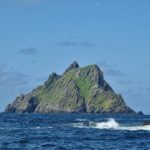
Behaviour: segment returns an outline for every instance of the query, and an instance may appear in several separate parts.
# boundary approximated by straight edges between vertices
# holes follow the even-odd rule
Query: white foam
[[[113,119],[111,117],[108,121],[104,122],[96,123],[96,127],[94,128],[103,129],[115,129],[119,128],[119,124]]]
[[[76,119],[76,121],[82,121],[80,122],[85,121],[90,121],[86,119]]]
[[[38,126],[34,128],[31,129],[50,129],[54,127],[42,127]]]
[[[74,123],[73,126],[79,128],[91,128],[102,129],[106,129],[121,130],[136,131],[142,130],[146,131],[150,131],[150,125],[142,126],[125,126],[121,125],[116,121],[114,120],[116,119],[111,118],[106,121],[104,122],[91,122],[89,121],[88,123],[84,123],[85,120],[83,119],[79,120],[83,122]]]
[[[137,131],[141,130],[150,131],[150,125],[145,125],[147,126],[138,126],[124,127],[119,127],[118,130],[126,130],[133,131]]]
[[[91,127],[83,125],[83,123],[73,123],[73,125],[72,123],[73,127],[78,128],[93,128]]]

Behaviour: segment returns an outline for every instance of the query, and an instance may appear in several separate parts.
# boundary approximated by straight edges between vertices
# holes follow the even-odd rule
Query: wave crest
[[[111,119],[107,119],[109,120],[105,122],[96,123],[96,128],[101,129],[117,129],[119,127],[119,123],[117,123],[114,119],[110,118]]]
[[[78,119],[79,122],[78,123],[74,123],[73,126],[79,128],[89,128],[104,129],[108,129],[121,130],[136,131],[141,130],[150,131],[150,125],[142,126],[143,125],[139,126],[125,126],[118,123],[115,119],[111,118],[106,121],[104,122],[96,122],[90,121],[83,119]]]

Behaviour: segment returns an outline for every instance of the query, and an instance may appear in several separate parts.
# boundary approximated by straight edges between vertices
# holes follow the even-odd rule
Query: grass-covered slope
[[[13,103],[8,105],[5,111],[8,112],[12,112],[33,113],[39,113],[62,112],[76,112],[99,113],[134,113],[134,111],[129,108],[125,103],[121,95],[116,94],[106,81],[104,80],[103,73],[97,65],[91,65],[81,68],[79,66],[75,61],[65,72],[64,74],[60,76],[54,73],[51,74],[48,79],[44,84],[45,85],[40,86],[35,89],[30,93],[26,95],[22,95],[16,98],[16,99]]]

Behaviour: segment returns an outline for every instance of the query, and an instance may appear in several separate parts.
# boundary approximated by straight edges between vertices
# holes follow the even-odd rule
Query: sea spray
[[[137,126],[123,127],[123,126],[118,128],[118,130],[122,130],[135,131],[141,131],[139,130],[143,131],[141,130],[146,131],[150,131],[150,125],[145,125],[147,126]]]
[[[110,117],[107,121],[99,122],[95,122],[84,119],[78,119],[76,120],[80,122],[76,123],[75,124],[74,122],[73,127],[82,128],[89,128],[102,129],[100,130],[106,129],[121,130],[134,131],[138,131],[142,130],[146,131],[150,131],[150,125],[142,126],[144,125],[138,126],[128,126],[123,124],[119,124],[115,119],[111,118]]]
[[[119,123],[117,123],[114,119],[110,118],[111,119],[107,119],[109,120],[105,122],[96,123],[96,128],[101,129],[115,129],[119,128]]]
[[[105,129],[117,129],[119,127],[119,123],[116,122],[113,118],[109,118],[107,121],[103,122],[96,122],[84,119],[75,119],[80,122],[74,123],[73,124],[74,127],[83,128],[90,128]]]

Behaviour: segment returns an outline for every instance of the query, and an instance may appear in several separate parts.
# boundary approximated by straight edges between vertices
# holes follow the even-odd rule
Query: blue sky
[[[0,0],[0,102],[1,100],[0,111],[3,111],[6,105],[14,100],[16,96],[30,91],[38,85],[43,83],[52,72],[62,74],[66,67],[75,60],[82,66],[90,64],[98,64],[104,72],[105,78],[115,90],[117,93],[121,93],[128,105],[137,111],[142,110],[145,114],[150,114],[150,58],[150,1],[148,0],[63,0]]]

